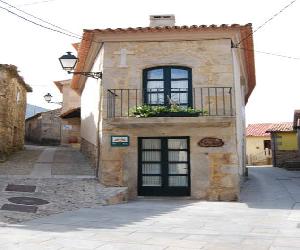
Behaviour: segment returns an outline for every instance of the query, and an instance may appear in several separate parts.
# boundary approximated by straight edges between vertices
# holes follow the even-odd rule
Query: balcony
[[[162,91],[158,89],[153,90],[144,94],[142,90],[138,89],[107,89],[107,97],[106,110],[108,119],[135,117],[134,113],[136,108],[144,104],[143,100],[148,97],[148,103],[150,103],[154,106],[161,105],[165,101],[161,95]],[[199,87],[194,89],[193,87],[192,96],[188,98],[193,100],[191,102],[193,109],[200,111],[197,116],[214,117],[230,117],[234,116],[233,93],[232,87]],[[187,106],[187,90],[179,89],[172,92],[172,101],[183,106]],[[136,118],[141,120],[151,118]],[[174,116],[179,116],[174,114]]]

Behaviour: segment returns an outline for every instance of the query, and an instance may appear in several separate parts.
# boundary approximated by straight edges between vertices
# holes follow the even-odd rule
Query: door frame
[[[138,137],[138,177],[138,182],[137,189],[138,196],[190,196],[191,192],[191,178],[190,145],[190,136],[157,136],[155,137]],[[148,186],[142,186],[142,139],[167,139],[165,141],[169,139],[187,139],[187,154],[188,186],[186,187],[168,187],[160,186],[162,187]],[[164,179],[168,177],[167,168],[164,169],[162,165],[161,173],[162,179],[162,186],[164,183]],[[162,140],[161,151],[162,155],[168,155],[168,150],[167,145],[163,145],[165,140]],[[162,157],[161,164],[169,164],[165,161],[165,157]]]

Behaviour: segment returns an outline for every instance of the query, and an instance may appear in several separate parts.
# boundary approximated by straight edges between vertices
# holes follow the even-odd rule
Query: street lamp
[[[45,96],[44,94],[44,98],[46,102],[51,103],[62,105],[62,102],[53,102],[51,101],[52,97],[53,96],[49,93],[48,92]]]
[[[97,79],[101,79],[102,77],[102,72],[74,72],[75,67],[79,59],[70,52],[66,52],[66,54],[60,57],[59,60],[63,70],[65,70],[70,74],[78,74]]]

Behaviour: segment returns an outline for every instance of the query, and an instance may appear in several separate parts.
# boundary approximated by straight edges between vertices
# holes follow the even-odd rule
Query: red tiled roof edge
[[[275,132],[290,132],[294,131],[293,126],[293,122],[285,122],[281,123],[276,123],[271,125],[273,126],[270,126],[266,132],[268,133]]]
[[[85,32],[83,33],[82,39],[78,47],[78,57],[79,59],[77,64],[74,70],[78,72],[83,71],[88,53],[93,40],[94,34],[95,33]],[[78,89],[78,83],[80,79],[80,75],[78,73],[77,75],[73,75],[73,77],[71,83],[71,87],[74,89]]]
[[[249,124],[246,129],[246,136],[251,137],[258,137],[271,136],[267,133],[266,132],[271,125],[272,127],[272,123],[260,123],[258,124]]]
[[[226,29],[230,30],[234,28],[240,29],[241,28],[250,27],[251,29],[252,25],[253,24],[249,23],[245,25],[234,24],[228,25],[229,24],[214,25],[216,24],[208,25],[193,25],[189,26],[185,25],[181,26],[167,26],[159,27],[161,26],[153,27],[138,27],[132,28],[134,27],[124,28],[118,28],[114,29],[110,28],[102,29],[94,29],[92,30],[88,29],[84,29],[84,33],[92,32],[103,33],[116,33],[125,32],[123,33],[132,32],[142,32],[140,31],[147,32],[152,32],[159,31],[157,32],[166,31],[164,32],[183,30],[183,31],[190,30],[226,30]]]

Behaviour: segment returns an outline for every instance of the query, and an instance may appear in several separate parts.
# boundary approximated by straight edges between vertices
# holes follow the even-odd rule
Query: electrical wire
[[[26,21],[36,25],[43,28],[56,32],[62,34],[75,38],[79,39],[81,39],[77,37],[66,33],[59,30],[48,27],[33,21],[28,19],[13,12],[8,9],[1,6],[0,7],[1,9],[5,10],[11,14],[16,16]]]
[[[253,36],[253,34],[259,30],[264,26],[271,21],[280,14],[293,4],[298,0],[294,0],[292,1],[287,5],[282,8],[279,12],[275,13],[272,17],[267,20],[252,32],[246,36],[246,37],[238,42],[235,46],[238,47],[238,45],[239,45],[244,41],[248,39],[249,37]]]
[[[78,39],[81,39],[81,35],[79,35],[75,33],[61,27],[57,25],[51,23],[38,17],[27,12],[20,9],[15,6],[12,5],[5,1],[1,0],[0,1],[1,2],[9,6],[10,7],[15,9],[27,15],[36,19],[45,23],[61,30],[65,32],[67,32],[73,35],[78,37]]]
[[[40,1],[28,3],[20,5],[17,6],[26,6],[40,4],[50,2],[57,1],[55,0],[46,0],[44,1]]]
[[[93,40],[84,38],[75,33],[72,32],[53,24],[33,15],[22,10],[2,0],[0,0],[0,2],[1,2],[11,7],[16,9],[21,12],[34,18],[50,25],[57,28],[62,29],[60,30],[54,29],[28,19],[6,8],[0,6],[1,9],[5,10],[11,14],[16,16],[26,21],[45,29],[52,31],[71,37],[78,39],[84,40],[88,40],[95,43],[100,43],[100,42]],[[246,37],[237,43],[234,47],[238,49],[251,51],[263,54],[280,57],[290,59],[296,60],[300,60],[300,58],[298,57],[287,56],[269,52],[255,50],[251,50],[239,47],[240,43],[247,39],[266,24],[272,20],[290,6],[298,0],[294,0],[291,2],[274,15],[266,21]],[[62,32],[65,31],[67,32]]]
[[[261,51],[257,50],[253,50],[240,47],[237,47],[237,49],[248,51],[252,51],[258,53],[269,55],[274,56],[285,58],[287,59],[300,60],[300,57],[295,57],[283,55],[269,52]]]

